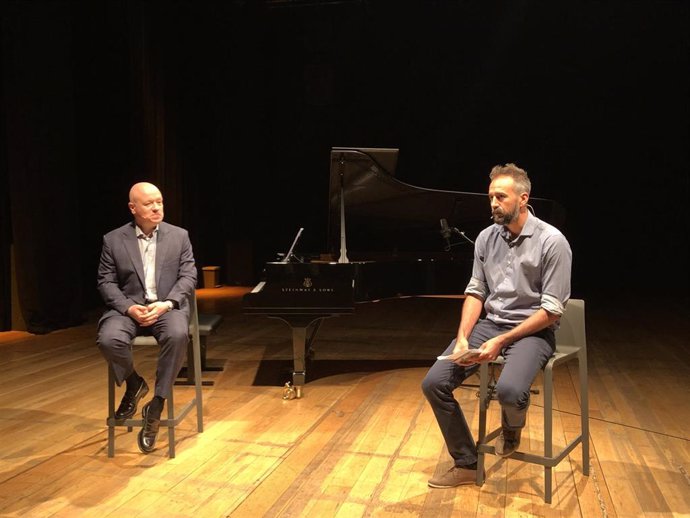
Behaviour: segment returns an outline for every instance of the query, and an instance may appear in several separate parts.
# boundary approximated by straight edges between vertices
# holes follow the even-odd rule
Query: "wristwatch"
[[[168,307],[168,311],[172,311],[174,308],[174,304],[171,300],[167,300],[165,301],[164,301],[167,307]]]

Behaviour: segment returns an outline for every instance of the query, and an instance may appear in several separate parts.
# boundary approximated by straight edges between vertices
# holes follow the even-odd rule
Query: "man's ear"
[[[528,203],[529,198],[529,194],[527,193],[522,193],[520,196],[520,207],[526,207]]]
[[[131,213],[134,214],[135,210],[135,206],[134,203],[130,202],[128,204],[128,208],[129,208]]]

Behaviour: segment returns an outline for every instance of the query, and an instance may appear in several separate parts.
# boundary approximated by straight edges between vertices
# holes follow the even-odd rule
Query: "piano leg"
[[[288,383],[284,388],[283,399],[288,399],[301,398],[306,379],[306,358],[312,356],[312,344],[324,318],[329,317],[292,317],[275,317],[284,321],[290,325],[292,332],[293,354],[293,363],[292,386]]]
[[[305,383],[306,376],[305,353],[307,338],[307,327],[292,327],[293,351],[293,371],[292,380],[295,391],[296,398],[301,398],[302,394],[302,389]]]

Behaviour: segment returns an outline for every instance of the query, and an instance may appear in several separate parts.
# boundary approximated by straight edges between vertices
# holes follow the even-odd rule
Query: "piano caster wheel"
[[[286,382],[283,391],[283,400],[289,400],[301,398],[302,394],[302,388],[299,386],[293,386],[291,382]]]
[[[295,392],[295,388],[292,386],[290,382],[286,382],[283,391],[283,397],[282,395],[283,400],[291,400],[295,398],[296,396]]]

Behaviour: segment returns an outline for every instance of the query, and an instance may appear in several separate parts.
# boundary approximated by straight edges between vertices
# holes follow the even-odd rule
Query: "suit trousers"
[[[97,341],[99,349],[112,368],[119,387],[134,370],[134,364],[130,343],[137,335],[151,335],[155,337],[159,345],[159,354],[157,364],[155,387],[155,396],[167,398],[186,357],[189,334],[188,318],[183,311],[174,309],[163,314],[159,318],[152,326],[144,327],[140,326],[131,317],[124,315],[112,315],[101,320],[99,324]]]
[[[505,347],[500,353],[506,360],[496,387],[496,393],[502,409],[502,427],[511,430],[518,430],[525,426],[527,408],[529,404],[530,388],[538,372],[547,362],[555,350],[555,338],[553,330],[545,329],[536,334],[521,339]],[[422,390],[432,408],[450,454],[457,466],[471,465],[477,461],[476,444],[460,406],[453,395],[453,391],[468,377],[478,370],[478,364],[464,367],[447,360],[437,360],[431,367],[422,383]],[[510,330],[513,326],[497,324],[487,319],[481,319],[475,326],[468,340],[469,348],[477,348],[489,339]],[[455,338],[442,355],[451,354],[456,344]]]

